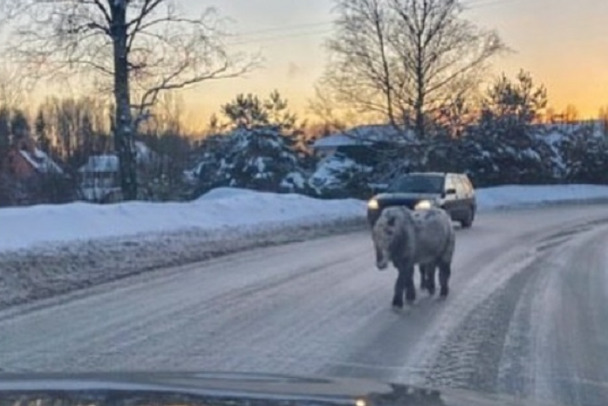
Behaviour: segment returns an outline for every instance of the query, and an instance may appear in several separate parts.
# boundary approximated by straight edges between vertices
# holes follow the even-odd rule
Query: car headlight
[[[416,204],[414,208],[416,210],[426,210],[431,209],[433,205],[431,201],[429,200],[422,200]]]
[[[377,200],[376,199],[373,199],[369,200],[367,205],[368,209],[373,210],[378,210],[379,208],[379,204]]]

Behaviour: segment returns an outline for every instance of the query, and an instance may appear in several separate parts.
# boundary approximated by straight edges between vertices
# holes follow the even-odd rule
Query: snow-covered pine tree
[[[504,75],[491,85],[484,100],[481,117],[477,126],[471,130],[463,145],[468,168],[473,174],[477,185],[489,186],[502,184],[523,183],[529,184],[549,182],[553,180],[552,150],[538,138],[534,122],[547,105],[547,96],[545,86],[536,86],[528,72],[520,71],[515,80],[509,79]]]
[[[223,127],[233,128],[229,132],[208,137],[202,142],[197,167],[193,170],[199,180],[196,194],[200,195],[213,188],[221,186],[239,187],[263,191],[307,193],[306,177],[304,161],[297,143],[300,131],[296,123],[296,117],[288,111],[286,101],[282,99],[278,93],[274,91],[268,100],[262,101],[256,96],[250,95],[246,96],[240,95],[232,102],[223,107],[223,114],[231,122]]]
[[[293,138],[284,134],[279,126],[267,125],[250,128],[237,128],[229,135],[231,139],[231,148],[221,161],[220,172],[224,178],[230,178],[230,186],[247,188],[266,191],[278,191],[289,192],[302,191],[304,187],[304,178],[295,147]]]
[[[559,147],[563,161],[563,165],[566,169],[565,180],[569,182],[576,183],[604,184],[608,183],[608,139],[602,134],[597,134],[592,126],[582,126],[569,132],[565,132],[559,143]]]

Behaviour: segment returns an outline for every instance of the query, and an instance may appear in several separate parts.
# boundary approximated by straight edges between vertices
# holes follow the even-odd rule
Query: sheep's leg
[[[441,297],[447,297],[449,293],[449,280],[451,273],[451,264],[448,262],[444,262],[439,265],[440,294]]]
[[[404,302],[403,303],[404,287],[404,272],[400,266],[398,269],[398,275],[397,279],[395,283],[394,291],[394,295],[392,303],[392,306],[398,308],[403,308]]]
[[[414,265],[412,264],[406,263],[400,268],[400,272],[403,276],[403,281],[406,293],[406,298],[407,302],[411,304],[415,301],[416,297],[416,292],[414,282]]]
[[[437,264],[435,263],[425,264],[424,271],[425,282],[424,289],[429,293],[430,297],[434,295],[436,290],[435,279],[435,275]]]
[[[426,265],[419,264],[418,266],[420,277],[420,289],[422,290],[426,290],[428,286],[428,270]]]
[[[420,275],[421,279],[420,288],[421,290],[425,290],[432,296],[434,295],[436,290],[435,279],[435,275],[437,264],[435,263],[428,263],[430,264],[419,265]]]

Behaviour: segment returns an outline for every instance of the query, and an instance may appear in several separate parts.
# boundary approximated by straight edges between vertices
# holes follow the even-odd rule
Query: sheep
[[[396,308],[402,308],[404,292],[408,303],[414,303],[416,296],[413,279],[415,265],[419,265],[421,273],[422,287],[432,295],[435,290],[435,269],[439,266],[440,296],[446,298],[450,290],[448,284],[451,272],[451,264],[455,249],[455,234],[451,219],[444,210],[437,208],[414,211],[402,206],[396,206],[384,209],[372,228],[372,237],[376,253],[376,265],[379,270],[385,270],[391,261],[397,269],[399,274],[395,284],[394,296],[392,304]]]

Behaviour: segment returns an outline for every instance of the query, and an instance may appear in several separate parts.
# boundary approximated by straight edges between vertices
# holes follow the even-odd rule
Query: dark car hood
[[[46,374],[24,375],[0,374],[0,400],[19,401],[23,404],[37,404],[41,406],[61,404],[82,404],[97,405],[108,404],[119,405],[148,404],[153,400],[156,405],[256,406],[342,405],[358,406],[387,405],[440,406],[489,406],[538,405],[519,400],[458,390],[439,391],[358,379],[336,379],[299,377],[276,375],[205,373],[111,373],[105,374],[90,373],[86,374]]]
[[[438,193],[436,194],[424,193],[382,193],[375,196],[374,198],[380,202],[385,201],[402,201],[425,200],[432,200],[440,198],[442,196]]]

